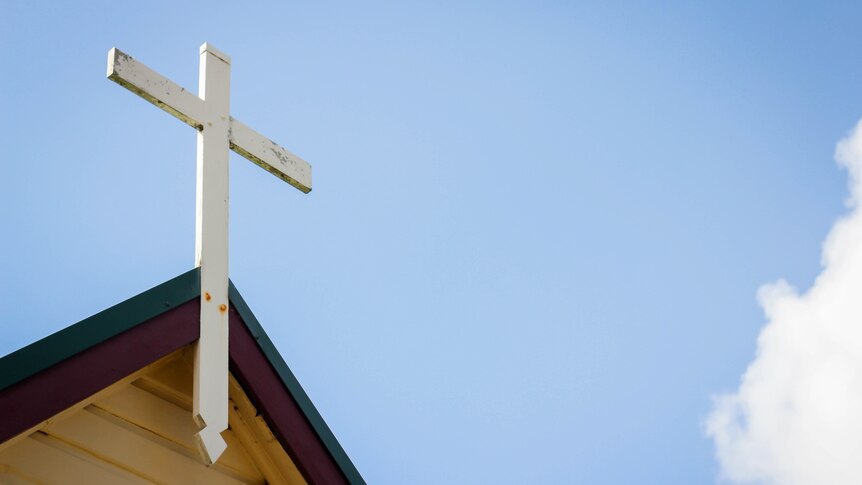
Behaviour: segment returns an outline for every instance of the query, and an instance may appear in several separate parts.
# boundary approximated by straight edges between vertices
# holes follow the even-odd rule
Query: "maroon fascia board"
[[[0,444],[10,439],[167,355],[199,339],[200,302],[196,298],[113,336],[26,378],[0,391]],[[299,406],[232,304],[229,314],[229,343],[230,369],[308,483],[316,485],[349,483]]]
[[[197,340],[199,336],[199,301],[190,301],[93,346],[19,382],[0,392],[0,408],[2,415],[0,422],[0,444],[55,415],[153,362]]]

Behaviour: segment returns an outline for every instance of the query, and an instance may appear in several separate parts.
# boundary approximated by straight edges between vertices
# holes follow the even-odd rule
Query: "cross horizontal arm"
[[[202,130],[205,117],[205,109],[203,100],[124,53],[113,47],[108,53],[108,64],[107,77],[184,122],[198,130]]]
[[[108,57],[108,78],[126,88],[201,132],[207,119],[205,101],[116,48],[111,48]],[[305,193],[311,192],[311,166],[303,159],[258,133],[239,121],[231,117],[229,131],[230,148],[249,160]]]
[[[265,137],[259,134],[231,116],[230,121],[230,148],[244,157],[303,192],[307,193],[311,191],[311,166],[303,159]]]

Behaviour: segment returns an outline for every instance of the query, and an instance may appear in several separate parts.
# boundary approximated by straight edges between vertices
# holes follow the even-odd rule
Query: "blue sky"
[[[0,296],[5,312],[0,354],[8,353],[193,267],[195,132],[105,78],[106,51],[114,45],[188,89],[197,88],[198,46],[208,41],[232,57],[231,114],[308,160],[314,167],[314,192],[304,195],[233,153],[231,165],[231,276],[368,483],[713,483],[720,471],[704,427],[715,394],[732,392],[755,353],[757,336],[766,320],[756,298],[758,287],[782,277],[804,290],[819,274],[821,245],[835,219],[847,212],[847,176],[833,161],[834,146],[862,116],[861,10],[853,1],[790,6],[779,2],[653,3],[476,2],[242,3],[157,2],[145,5],[89,1],[87,5],[9,0],[0,4],[0,140],[3,144],[0,184]]]

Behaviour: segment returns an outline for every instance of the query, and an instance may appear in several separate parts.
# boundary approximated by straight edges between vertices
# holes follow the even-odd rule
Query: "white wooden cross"
[[[107,77],[191,126],[197,130],[196,265],[200,267],[201,305],[200,338],[196,346],[193,401],[193,417],[201,429],[196,437],[204,461],[208,464],[214,463],[227,446],[220,434],[228,427],[228,184],[229,148],[305,193],[311,191],[311,167],[307,162],[233,118],[229,115],[230,58],[206,43],[200,47],[199,97],[191,93],[115,48],[109,50]]]

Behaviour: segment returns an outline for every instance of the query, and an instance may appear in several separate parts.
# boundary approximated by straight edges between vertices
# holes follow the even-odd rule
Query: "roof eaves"
[[[0,359],[0,392],[55,365],[200,296],[200,269],[195,268],[81,321],[18,350]],[[350,483],[365,484],[364,480],[284,360],[231,280],[229,284],[229,299],[254,338],[259,348],[275,371],[329,453]]]

